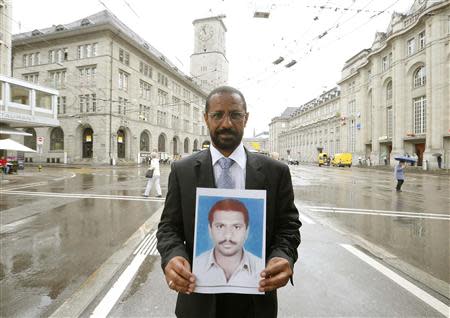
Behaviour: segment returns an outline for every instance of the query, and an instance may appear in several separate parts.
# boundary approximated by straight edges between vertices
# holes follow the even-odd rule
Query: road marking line
[[[156,237],[156,231],[154,231],[146,235],[133,254],[134,256],[132,261],[111,288],[94,310],[90,316],[93,318],[99,318],[106,317],[112,309],[128,285],[133,279],[142,264],[148,255],[159,255],[156,249],[157,240]]]
[[[56,193],[42,192],[17,191],[0,191],[0,194],[16,195],[27,196],[54,197],[67,198],[81,198],[85,199],[89,198],[96,199],[124,200],[133,201],[158,202],[163,202],[166,200],[163,198],[148,198],[137,196],[121,196],[117,195],[85,194]]]
[[[137,254],[134,258],[130,264],[121,275],[118,280],[114,283],[112,287],[97,306],[90,316],[90,317],[95,318],[102,318],[107,316],[114,306],[128,285],[132,280],[143,262],[147,256],[142,254]]]
[[[24,188],[37,186],[44,185],[48,184],[48,182],[34,182],[36,183],[32,183],[16,187],[10,188],[3,190],[1,191],[13,191],[18,189],[22,189]]]
[[[440,217],[422,215],[420,213],[416,215],[406,214],[396,213],[398,214],[388,213],[368,212],[356,211],[334,210],[308,209],[312,212],[329,213],[351,214],[370,215],[383,216],[396,217],[413,218],[428,219],[439,220],[450,221],[450,216],[447,216],[443,215]]]
[[[431,216],[440,216],[438,217],[444,216],[448,216],[444,213],[430,213],[422,212],[424,213],[418,212],[412,212],[400,211],[380,210],[363,209],[349,208],[330,207],[328,206],[303,206],[301,207],[309,209],[334,210],[357,211],[366,212],[366,211],[371,212],[391,213],[402,214],[409,214],[418,215],[416,214]]]
[[[445,304],[423,290],[402,277],[390,269],[375,260],[354,247],[348,244],[339,244],[344,248],[351,253],[396,283],[433,308],[448,318],[450,315],[450,307]]]
[[[302,221],[308,224],[316,224],[311,218],[300,212],[299,211],[299,215],[301,220]]]

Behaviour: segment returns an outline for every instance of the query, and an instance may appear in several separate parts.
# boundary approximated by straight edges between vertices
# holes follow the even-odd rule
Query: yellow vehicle
[[[351,167],[352,163],[352,154],[350,153],[339,153],[335,154],[331,162],[333,166],[344,167],[346,166]]]
[[[329,165],[330,162],[329,157],[327,153],[319,153],[318,160],[319,167],[323,165]]]

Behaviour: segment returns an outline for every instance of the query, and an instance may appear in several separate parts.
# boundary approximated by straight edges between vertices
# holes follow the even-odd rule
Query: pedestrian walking
[[[401,188],[403,184],[405,179],[404,170],[406,165],[405,161],[399,161],[399,163],[395,166],[394,170],[394,174],[395,178],[397,181],[396,191],[399,192],[401,192]]]
[[[442,165],[442,156],[441,155],[437,156],[437,158],[438,168],[441,169]]]
[[[160,169],[159,160],[157,157],[157,153],[152,151],[151,156],[150,166],[146,174],[146,176],[148,179],[145,190],[143,196],[148,197],[150,193],[153,186],[154,185],[156,189],[156,193],[157,193],[156,197],[162,197],[162,194],[160,184]]]
[[[7,175],[9,172],[10,168],[10,164],[7,159],[3,155],[0,159],[0,167],[3,171],[3,173]]]
[[[288,166],[266,156],[250,152],[243,146],[242,139],[249,114],[243,94],[235,88],[224,86],[212,90],[206,100],[204,119],[209,131],[212,142],[208,150],[202,151],[173,163],[169,178],[168,192],[157,233],[157,247],[161,257],[161,263],[168,287],[179,294],[175,310],[176,317],[190,317],[227,318],[244,317],[273,318],[278,316],[277,290],[287,284],[292,279],[294,264],[298,257],[297,250],[300,240],[300,226],[299,215],[294,203],[294,194]],[[266,250],[265,269],[257,274],[260,278],[259,287],[260,295],[228,293],[208,294],[194,292],[197,281],[191,270],[193,257],[196,187],[242,189],[263,189],[267,190],[266,213]],[[213,257],[210,264],[217,262]]]

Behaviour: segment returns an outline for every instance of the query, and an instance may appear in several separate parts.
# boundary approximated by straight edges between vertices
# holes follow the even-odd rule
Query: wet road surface
[[[5,317],[15,316],[20,317],[47,316],[52,312],[68,297],[114,252],[162,205],[162,201],[147,199],[141,196],[146,180],[140,175],[146,169],[74,169],[75,176],[62,180],[34,187],[9,187],[16,190],[2,193],[1,228],[0,234],[1,246],[0,269],[1,294],[0,298],[1,308],[0,316]],[[162,181],[163,192],[167,185]],[[61,169],[61,174],[66,173],[65,169]],[[3,187],[2,191],[7,191],[8,187]],[[124,196],[132,199],[119,199]]]

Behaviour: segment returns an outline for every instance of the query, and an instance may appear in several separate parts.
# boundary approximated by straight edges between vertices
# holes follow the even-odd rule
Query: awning
[[[0,134],[17,135],[28,136],[32,136],[32,134],[22,131],[14,129],[15,128],[5,127],[0,127]]]
[[[19,151],[26,152],[36,152],[36,151],[21,144],[11,139],[1,139],[0,142],[0,149],[5,150]]]

